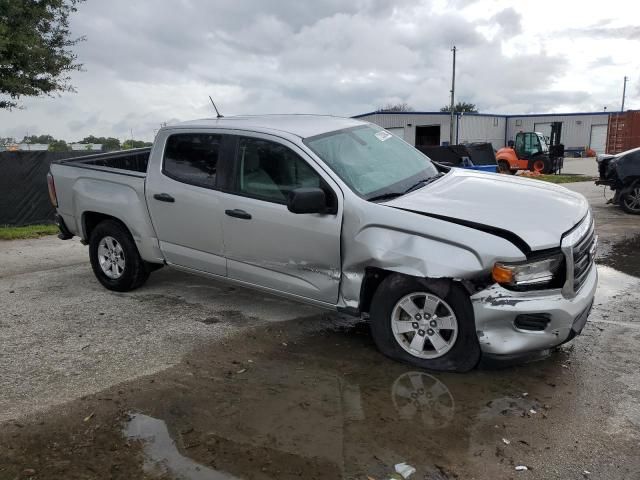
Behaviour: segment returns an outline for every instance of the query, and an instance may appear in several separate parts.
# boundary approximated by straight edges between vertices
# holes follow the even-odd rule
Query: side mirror
[[[298,188],[289,192],[287,204],[288,211],[297,214],[325,213],[327,208],[325,191],[317,187],[315,188]]]

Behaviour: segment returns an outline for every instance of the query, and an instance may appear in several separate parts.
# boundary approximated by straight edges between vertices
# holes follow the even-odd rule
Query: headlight
[[[521,263],[507,263],[497,262],[494,266],[492,272],[492,276],[495,281],[503,286],[518,287],[531,287],[529,288],[550,286],[559,275],[561,266],[564,258],[562,254],[558,254],[548,257]]]

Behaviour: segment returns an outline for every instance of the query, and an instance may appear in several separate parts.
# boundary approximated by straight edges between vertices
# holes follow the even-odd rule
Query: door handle
[[[174,203],[175,201],[174,197],[166,193],[161,193],[159,194],[155,194],[154,193],[153,198],[159,201],[171,203]]]
[[[243,210],[239,209],[234,209],[232,210],[225,210],[225,214],[229,216],[242,219],[246,219],[248,220],[252,218],[251,214]]]

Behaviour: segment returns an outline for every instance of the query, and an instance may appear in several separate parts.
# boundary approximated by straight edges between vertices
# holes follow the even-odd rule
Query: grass
[[[24,239],[37,238],[42,236],[51,235],[58,233],[58,227],[55,225],[31,225],[27,226],[18,227],[12,226],[0,226],[0,240],[9,240]]]
[[[593,179],[591,176],[576,174],[561,174],[559,175],[552,175],[522,176],[525,178],[546,181],[552,183],[558,184],[562,184],[578,182],[593,181]]]

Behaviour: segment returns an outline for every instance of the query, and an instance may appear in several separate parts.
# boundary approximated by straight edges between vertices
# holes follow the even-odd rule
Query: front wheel
[[[507,161],[501,160],[502,161],[498,161],[498,172],[502,174],[510,174],[512,175],[516,173],[515,170],[511,170],[509,163]]]
[[[620,204],[624,211],[631,214],[640,214],[640,186],[634,186],[628,194],[623,195],[621,199]]]
[[[461,287],[453,284],[446,295],[442,297],[430,288],[428,282],[417,278],[393,274],[385,279],[376,291],[372,302],[370,315],[372,336],[378,348],[387,356],[419,367],[432,370],[465,372],[477,366],[480,356],[480,349],[476,334],[472,307],[467,294]]]
[[[98,224],[91,233],[89,244],[89,254],[92,268],[96,277],[105,288],[116,291],[129,291],[139,287],[146,281],[149,276],[150,270],[140,256],[132,236],[124,225],[114,220],[105,220]]]
[[[541,174],[546,174],[550,173],[551,167],[550,160],[547,158],[535,158],[529,162],[529,170]]]

